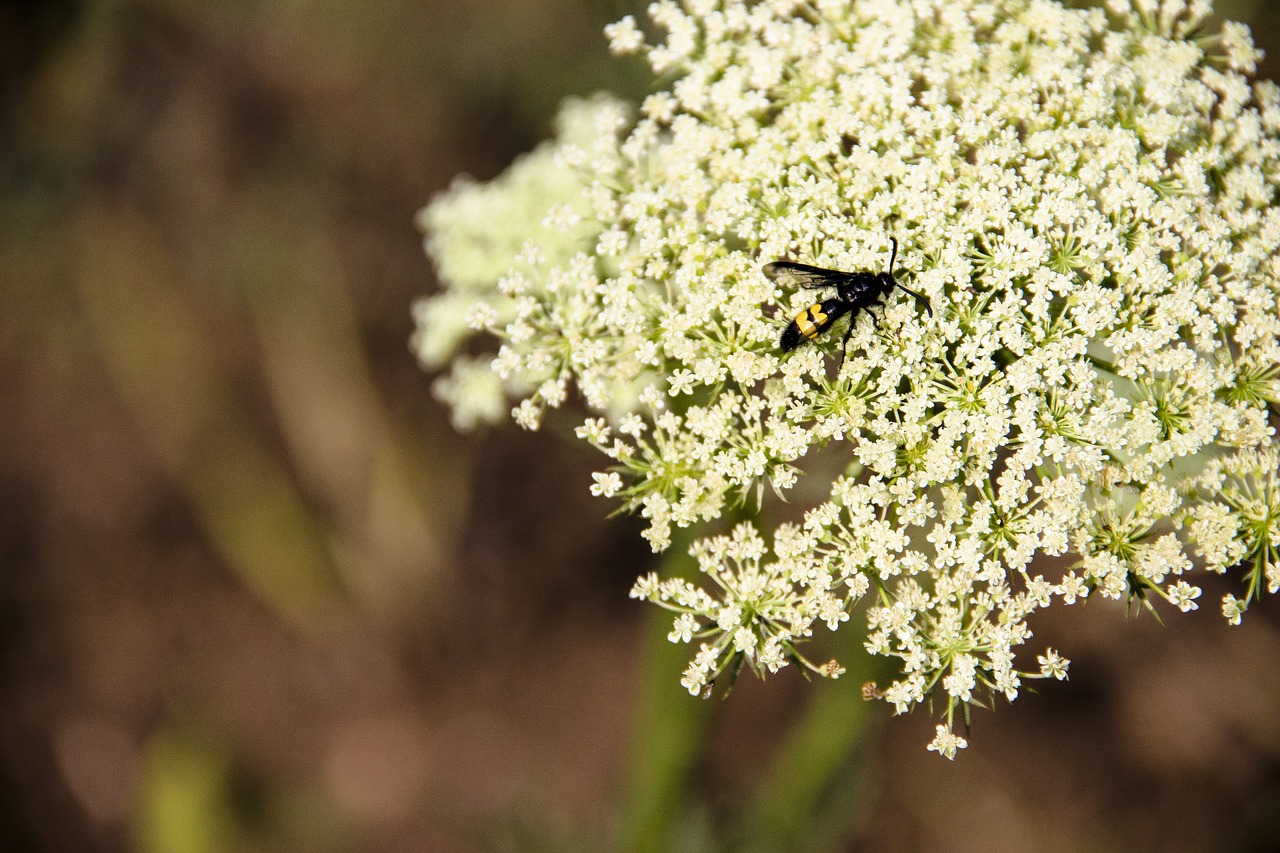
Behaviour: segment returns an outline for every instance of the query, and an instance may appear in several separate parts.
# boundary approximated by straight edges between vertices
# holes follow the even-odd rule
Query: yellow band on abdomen
[[[821,304],[814,304],[797,315],[794,321],[804,339],[812,339],[818,335],[827,320],[827,315],[821,310]]]

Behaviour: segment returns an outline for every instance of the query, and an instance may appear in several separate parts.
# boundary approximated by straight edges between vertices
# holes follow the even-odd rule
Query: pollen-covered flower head
[[[697,694],[738,661],[765,673],[793,660],[830,675],[839,667],[809,665],[797,648],[822,625],[836,630],[870,590],[867,647],[902,660],[901,676],[879,694],[904,711],[940,690],[949,722],[933,746],[948,756],[965,742],[950,734],[954,710],[990,691],[1014,697],[1025,677],[1065,677],[1068,662],[1051,649],[1025,671],[1016,660],[1033,610],[1089,596],[1167,600],[1183,610],[1195,609],[1197,566],[1221,571],[1252,555],[1261,579],[1223,608],[1236,616],[1276,577],[1275,411],[1280,399],[1280,89],[1248,79],[1258,56],[1242,26],[1201,33],[1207,3],[1110,1],[1105,9],[1069,9],[1052,0],[767,0],[660,0],[649,6],[650,36],[629,17],[607,31],[616,52],[642,52],[664,85],[634,108],[605,97],[566,104],[557,136],[489,184],[459,183],[421,215],[445,290],[418,305],[418,347],[427,364],[443,364],[466,336],[483,331],[499,342],[493,356],[458,358],[436,387],[464,426],[508,409],[528,429],[568,401],[587,410],[576,433],[608,458],[592,489],[645,517],[654,550],[669,547],[673,528],[696,526],[709,537],[693,545],[703,583],[645,577],[635,593],[677,613],[672,639],[700,647],[684,681]],[[896,239],[896,281],[925,298],[931,312],[898,288],[787,353],[778,346],[783,327],[837,292],[779,286],[760,267],[779,258],[841,271],[885,272]],[[1032,560],[1039,554],[1071,556],[1071,570],[1047,580]],[[728,534],[727,510],[745,504],[755,521]]]

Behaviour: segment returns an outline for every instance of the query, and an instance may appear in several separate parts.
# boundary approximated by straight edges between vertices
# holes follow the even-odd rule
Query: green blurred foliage
[[[443,748],[426,706],[466,721],[468,681],[450,657],[486,658],[476,639],[502,636],[504,615],[468,613],[474,570],[489,578],[521,561],[510,546],[474,549],[495,486],[476,486],[473,458],[428,395],[429,381],[409,354],[410,304],[431,281],[412,214],[463,169],[492,174],[542,135],[561,95],[622,81],[628,73],[609,61],[600,27],[615,15],[602,3],[502,4],[110,1],[13,5],[0,14],[4,103],[0,119],[0,265],[4,499],[7,568],[2,592],[13,653],[1,675],[13,702],[3,774],[21,793],[0,828],[0,848],[85,849],[85,842],[155,850],[392,848],[384,827],[412,825],[452,807],[423,787],[419,765]],[[564,573],[551,551],[529,550],[531,578]],[[462,808],[457,823],[419,837],[453,837],[474,812]],[[547,474],[531,464],[498,489]],[[50,754],[15,745],[33,737],[53,744]],[[482,464],[511,461],[501,445]],[[395,757],[402,735],[417,745]]]
[[[137,831],[139,849],[151,853],[216,853],[231,847],[234,836],[234,824],[229,812],[230,754],[224,746],[209,742],[204,734],[163,731],[154,736],[144,754]]]

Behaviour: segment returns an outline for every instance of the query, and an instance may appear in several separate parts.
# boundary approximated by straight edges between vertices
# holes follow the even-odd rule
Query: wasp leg
[[[841,356],[837,368],[837,377],[842,367],[847,354],[847,344],[855,325],[856,317],[851,316],[847,329],[842,339]]]

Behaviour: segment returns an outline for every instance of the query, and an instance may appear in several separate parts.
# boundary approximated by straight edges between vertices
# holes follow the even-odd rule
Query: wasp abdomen
[[[829,323],[828,315],[821,310],[823,306],[819,303],[810,306],[798,314],[784,330],[779,344],[784,351],[794,350],[804,340],[813,340]]]
[[[814,339],[848,311],[842,302],[836,299],[813,304],[799,313],[783,331],[780,341],[780,348],[785,351],[794,350],[801,342]]]

